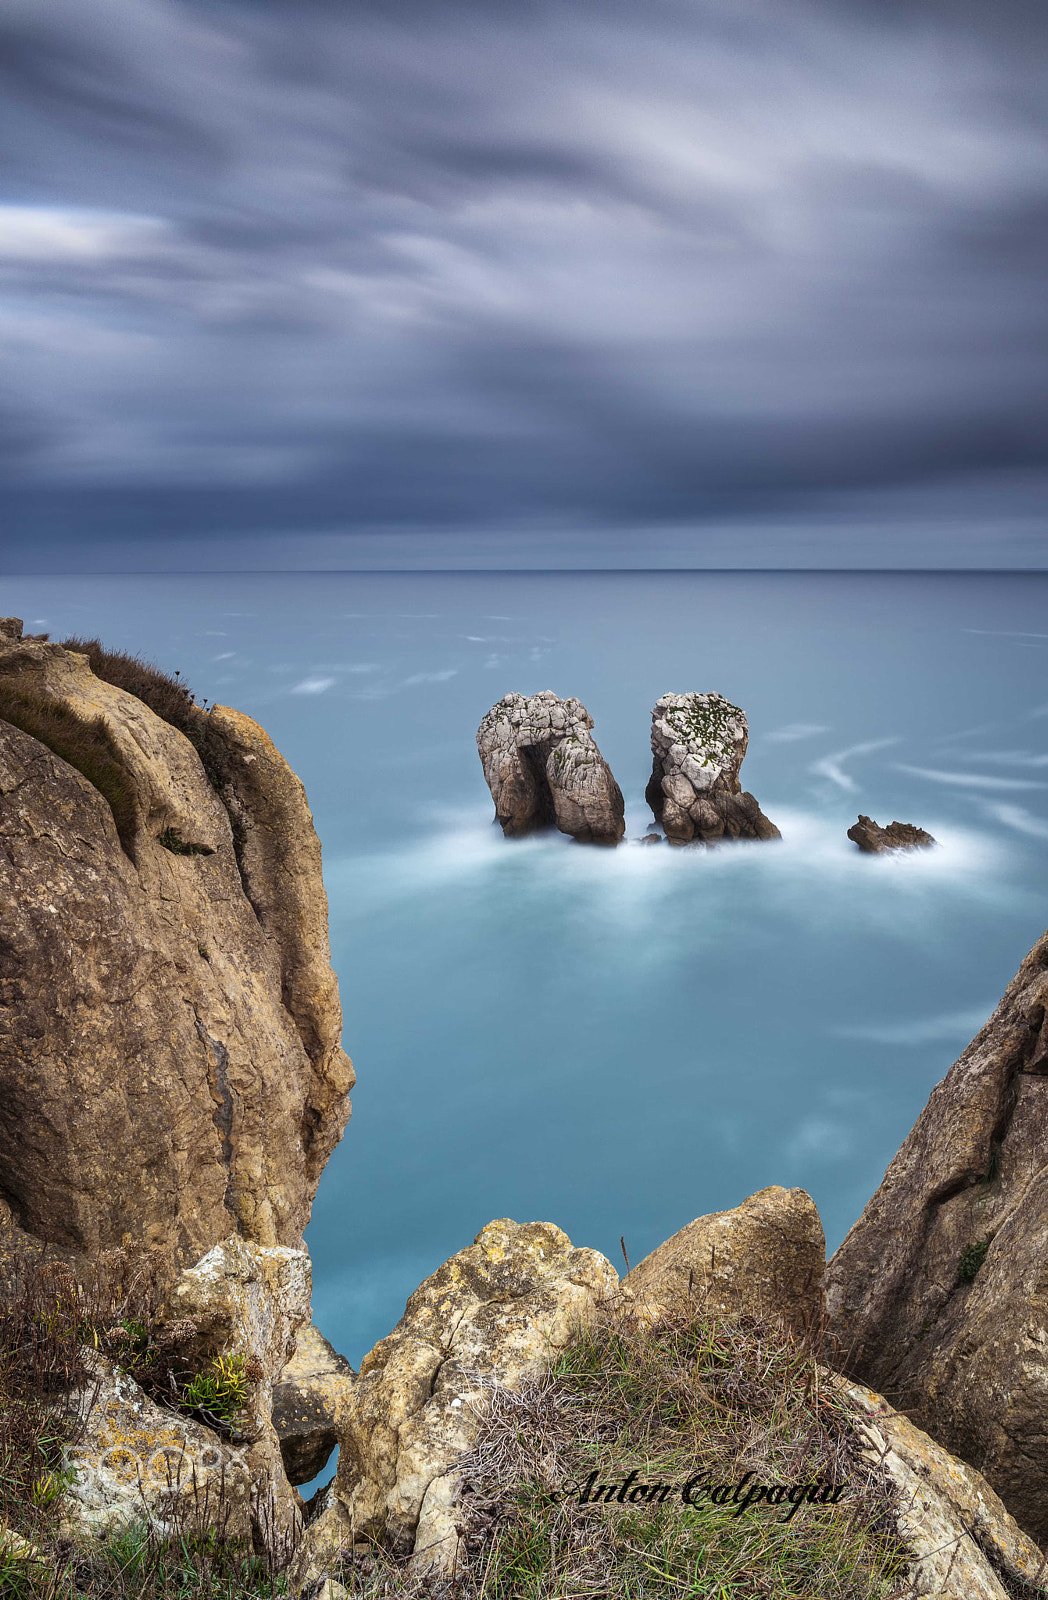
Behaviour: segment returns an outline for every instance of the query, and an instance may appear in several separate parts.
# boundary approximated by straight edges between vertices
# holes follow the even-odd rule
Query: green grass
[[[0,682],[0,714],[9,722],[42,743],[84,776],[106,800],[109,805],[122,847],[129,854],[137,823],[137,812],[135,791],[114,740],[103,717],[82,718],[63,703],[18,690],[5,690]]]
[[[850,1413],[836,1391],[826,1392],[813,1356],[781,1334],[752,1320],[732,1326],[691,1306],[648,1329],[609,1310],[574,1338],[548,1379],[513,1393],[495,1390],[475,1448],[462,1462],[462,1529],[455,1591],[466,1600],[767,1600],[889,1600],[897,1595],[907,1558],[898,1540],[886,1481],[862,1456]],[[818,1483],[839,1490],[838,1504],[713,1503],[708,1492],[686,1506],[680,1489],[698,1474],[731,1493],[748,1472],[745,1489]],[[426,1593],[377,1548],[344,1564],[342,1579],[353,1596]],[[595,1471],[601,1484],[662,1485],[668,1490],[655,1504],[581,1503],[581,1494]]]
[[[962,1252],[958,1268],[958,1275],[961,1282],[969,1284],[973,1282],[984,1262],[992,1241],[991,1237],[985,1237],[979,1240],[968,1244]]]

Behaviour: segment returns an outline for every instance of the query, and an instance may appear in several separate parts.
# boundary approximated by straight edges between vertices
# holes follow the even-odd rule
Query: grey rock
[[[877,1191],[827,1267],[828,1326],[840,1352],[836,1363],[883,1393],[944,1445],[983,1474],[1021,1525],[1041,1541],[1048,1539],[1048,967],[1048,934],[1028,954],[994,1014],[936,1088]]]
[[[617,844],[624,835],[624,807],[622,794],[591,733],[594,721],[578,699],[561,700],[549,690],[529,697],[511,692],[484,716],[476,737],[484,775],[495,803],[497,817],[506,836],[518,836],[552,826],[582,842]]]
[[[739,773],[748,743],[748,726],[744,712],[717,693],[664,694],[653,708],[651,735],[653,766],[645,797],[670,842],[679,844],[744,838],[773,839],[782,835],[763,813],[753,795],[740,789]]]

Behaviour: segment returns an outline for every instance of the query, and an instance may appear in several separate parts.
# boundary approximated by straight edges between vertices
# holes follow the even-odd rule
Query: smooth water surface
[[[687,1221],[769,1184],[802,1185],[816,1198],[832,1249],[862,1208],[935,1083],[986,1017],[1048,918],[1048,576],[666,573],[343,574],[19,579],[3,583],[3,608],[54,634],[88,633],[182,671],[199,696],[239,706],[264,724],[306,784],[323,844],[334,957],[358,1079],[353,1120],[321,1184],[310,1230],[317,1322],[354,1362],[395,1323],[412,1288],[494,1216],[550,1220],[621,1265],[620,1236],[634,1262]],[[473,739],[482,714],[507,690],[580,696],[627,799],[627,838],[646,832],[650,708],[665,690],[717,689],[747,710],[752,736],[742,778],[783,833],[783,842],[682,850],[629,843],[611,852],[552,835],[509,844],[495,826]],[[844,836],[859,811],[924,825],[942,847],[901,859],[863,858]]]

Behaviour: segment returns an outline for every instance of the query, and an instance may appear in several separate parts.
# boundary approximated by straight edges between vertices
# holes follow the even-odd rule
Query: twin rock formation
[[[593,720],[578,699],[562,701],[549,690],[533,696],[508,694],[484,716],[476,738],[486,781],[494,799],[497,819],[508,837],[552,826],[582,842],[617,844],[625,832],[623,797],[592,735]],[[653,708],[651,736],[653,768],[645,796],[670,842],[681,844],[743,838],[780,838],[779,831],[763,814],[753,795],[742,791],[738,773],[747,749],[748,727],[744,712],[716,693],[665,694]]]

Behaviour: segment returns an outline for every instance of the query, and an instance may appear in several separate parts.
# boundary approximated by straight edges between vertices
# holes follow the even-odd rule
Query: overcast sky
[[[5,0],[0,16],[0,444],[7,570],[203,564],[425,564],[632,563],[1048,565],[1048,291],[1048,10],[1042,0],[826,0],[431,0],[230,0]]]

